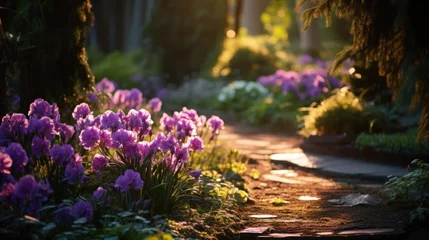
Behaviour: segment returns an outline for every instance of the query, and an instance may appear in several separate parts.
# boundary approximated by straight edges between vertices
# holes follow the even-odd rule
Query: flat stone
[[[331,172],[335,172],[343,174],[353,174],[375,176],[379,177],[396,176],[402,176],[406,174],[407,170],[406,168],[375,163],[349,158],[342,158],[328,155],[316,154],[310,154],[294,150],[290,151],[292,152],[279,153],[271,155],[270,159],[272,162],[289,164],[305,168],[315,169],[319,169]]]
[[[276,175],[268,174],[263,175],[263,177],[265,180],[277,182],[289,184],[304,184],[304,182],[288,178],[286,178]]]
[[[234,141],[234,145],[245,145],[255,147],[262,147],[270,145],[270,142],[266,141],[263,141],[251,139],[238,139]]]
[[[318,197],[303,195],[304,196],[300,196],[298,199],[302,201],[316,201],[321,199]]]
[[[367,229],[361,229],[351,230],[341,231],[336,234],[343,235],[353,235],[368,234],[372,234],[389,233],[394,232],[395,230],[391,228],[371,228]]]
[[[293,170],[283,169],[285,170],[271,170],[270,173],[275,175],[279,175],[285,177],[297,177],[298,175],[298,173]]]
[[[250,215],[251,218],[264,219],[268,219],[277,218],[277,215],[263,214],[257,214],[253,215]]]
[[[315,234],[318,234],[316,235],[327,236],[335,234],[332,232],[320,232]]]
[[[245,229],[239,232],[242,234],[262,234],[267,233],[270,229],[270,227],[250,227]]]
[[[299,237],[303,234],[301,233],[272,233],[268,235],[271,237],[276,238],[280,238],[295,237]]]

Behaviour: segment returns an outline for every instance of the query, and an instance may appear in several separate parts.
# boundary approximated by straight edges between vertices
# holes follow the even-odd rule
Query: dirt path
[[[243,219],[247,222],[245,231],[254,232],[249,235],[243,233],[240,239],[245,239],[244,235],[253,240],[258,236],[278,238],[300,236],[333,236],[339,234],[349,235],[360,234],[359,232],[348,232],[349,230],[370,229],[392,235],[391,239],[404,237],[403,225],[409,220],[408,214],[410,209],[406,209],[400,206],[386,204],[383,194],[383,185],[379,183],[367,182],[360,180],[343,178],[329,179],[294,169],[286,169],[281,166],[270,163],[268,155],[280,152],[287,149],[299,147],[301,140],[296,136],[286,136],[275,133],[262,132],[257,129],[235,125],[226,127],[222,138],[228,141],[229,146],[239,150],[253,159],[248,166],[249,171],[256,169],[261,173],[258,179],[246,177],[246,182],[254,202],[241,209]],[[330,199],[337,199],[353,193],[369,194],[384,200],[380,205],[362,205],[347,207],[329,202]],[[275,206],[271,203],[276,199],[287,201],[281,206]],[[263,216],[251,216],[253,215],[273,215],[272,218],[254,218]],[[266,230],[263,234],[257,232]]]

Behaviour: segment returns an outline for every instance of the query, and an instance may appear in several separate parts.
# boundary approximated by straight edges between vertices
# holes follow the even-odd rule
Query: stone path
[[[235,125],[236,126],[226,126],[223,133],[220,135],[220,139],[225,140],[231,147],[235,148],[252,159],[263,160],[269,160],[274,163],[278,163],[287,166],[292,166],[310,172],[322,174],[325,176],[343,176],[365,178],[384,182],[389,176],[401,176],[407,174],[407,168],[373,162],[361,161],[357,159],[331,156],[329,155],[304,153],[299,147],[302,140],[297,136],[286,136],[276,133],[262,133],[256,128],[247,127]]]
[[[383,178],[387,175],[401,175],[407,172],[403,169],[399,169],[373,165],[353,159],[341,159],[317,155],[307,155],[298,149],[302,140],[297,136],[286,136],[276,133],[263,132],[259,129],[237,126],[226,126],[220,138],[226,142],[229,146],[235,148],[252,159],[249,163],[249,171],[256,169],[262,174],[257,178],[245,177],[249,192],[254,201],[241,209],[242,217],[247,223],[246,228],[241,233],[238,239],[406,239],[406,233],[403,229],[403,225],[409,218],[408,214],[409,210],[402,206],[386,205],[386,198],[383,194],[383,182],[373,182],[371,177]],[[357,194],[374,197],[381,201],[376,204],[361,204],[351,207],[338,204],[339,200],[351,194]],[[296,154],[296,159],[289,158],[288,164],[276,164],[275,156],[270,158],[271,154],[286,153]],[[333,173],[329,177],[322,174],[327,172]],[[368,178],[356,178],[356,176],[367,176]],[[330,168],[336,165],[343,167]],[[274,205],[274,201],[280,204]]]

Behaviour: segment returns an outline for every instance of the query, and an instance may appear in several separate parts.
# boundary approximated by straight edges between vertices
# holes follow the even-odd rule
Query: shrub
[[[289,66],[287,62],[291,62],[292,56],[287,53],[270,42],[269,38],[263,36],[259,37],[241,36],[236,39],[226,39],[223,43],[223,49],[211,71],[211,75],[215,77],[225,77],[231,80],[241,79],[254,81],[260,76],[272,73],[276,69]]]
[[[315,104],[307,108],[301,108],[302,111],[307,112],[307,115],[303,116],[303,127],[301,132],[304,136],[313,135],[340,134],[355,136],[360,133],[374,131],[374,132],[385,131],[394,126],[394,122],[382,108],[377,108],[366,103],[358,98],[346,88],[341,88],[328,98],[324,100],[319,104]]]
[[[262,99],[270,95],[269,91],[264,87],[258,83],[247,81],[240,80],[242,81],[235,81],[224,87],[220,92],[217,97],[218,102],[220,108],[227,111],[238,112],[242,112],[244,111],[254,104],[255,101]]]

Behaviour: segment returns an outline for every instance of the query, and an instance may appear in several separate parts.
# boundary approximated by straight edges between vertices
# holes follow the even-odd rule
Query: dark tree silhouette
[[[93,22],[90,0],[75,0],[71,1],[55,0],[37,1],[9,0],[4,3],[10,13],[5,16],[4,27],[6,31],[11,33],[15,36],[20,36],[19,45],[19,64],[21,112],[28,111],[28,106],[34,99],[39,97],[58,104],[63,107],[67,105],[72,106],[83,93],[91,89],[94,84],[94,78],[88,65],[85,47],[87,36]]]
[[[306,26],[310,26],[312,18],[325,17],[327,25],[331,25],[331,17],[334,13],[340,18],[345,18],[351,20],[351,31],[354,37],[353,44],[338,54],[338,59],[330,70],[332,74],[347,58],[358,59],[368,66],[375,62],[378,66],[380,75],[385,76],[389,87],[394,88],[396,97],[402,88],[409,88],[413,93],[412,107],[422,103],[422,114],[419,126],[419,133],[418,140],[426,142],[429,138],[429,70],[429,31],[420,27],[422,23],[429,22],[429,17],[424,1],[414,0],[373,0],[369,1],[355,0],[299,0],[301,5],[307,2],[313,3],[313,7],[304,12],[302,18]]]

